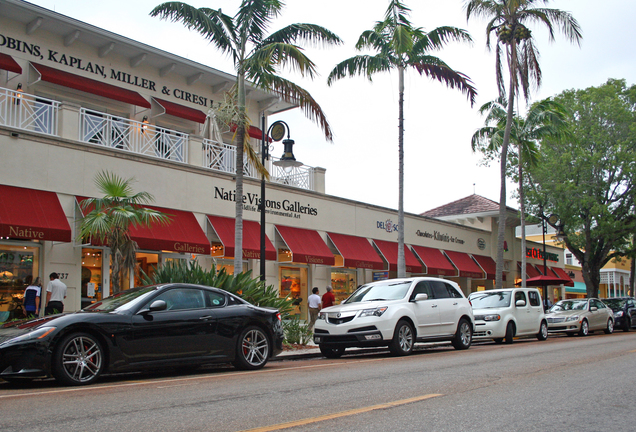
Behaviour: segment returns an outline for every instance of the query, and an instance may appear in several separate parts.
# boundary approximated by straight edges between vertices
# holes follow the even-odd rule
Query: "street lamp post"
[[[293,151],[294,140],[290,140],[290,135],[289,126],[283,121],[276,121],[266,129],[266,122],[264,112],[261,120],[262,126],[262,137],[261,158],[263,167],[265,167],[266,162],[269,158],[269,140],[278,142],[282,139],[287,131],[287,139],[283,139],[284,149],[284,153],[280,160],[273,163],[274,165],[283,167],[286,171],[294,167],[301,166],[301,162],[296,161]],[[266,238],[265,229],[266,198],[265,175],[261,174],[261,189],[259,209],[261,214],[260,221],[260,280],[264,282],[266,274],[265,267]]]

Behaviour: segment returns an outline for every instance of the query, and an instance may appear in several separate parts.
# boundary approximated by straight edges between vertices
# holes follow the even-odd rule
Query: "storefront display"
[[[347,298],[350,294],[354,292],[357,287],[357,275],[355,270],[346,270],[340,269],[331,271],[331,284],[335,298],[335,303],[339,304]]]
[[[307,291],[307,269],[301,268],[282,267],[279,269],[280,277],[280,297],[292,300],[293,307],[291,314],[299,317],[303,320],[306,316],[307,306],[306,306],[308,294]]]
[[[95,249],[83,248],[82,253],[81,291],[81,307],[83,308],[95,302],[100,301],[103,297],[102,267],[103,263],[102,257],[104,251],[100,249]]]
[[[25,289],[33,280],[39,276],[39,248],[37,247],[2,244],[0,247],[0,322],[16,318],[20,318],[23,314],[22,307],[22,302]]]

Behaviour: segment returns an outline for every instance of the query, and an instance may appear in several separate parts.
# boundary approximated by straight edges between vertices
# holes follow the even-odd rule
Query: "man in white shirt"
[[[64,299],[66,298],[67,288],[65,284],[59,280],[59,275],[54,272],[50,274],[50,281],[47,287],[45,314],[49,314],[62,313],[64,308]]]
[[[318,316],[318,314],[321,308],[321,298],[319,295],[319,290],[316,286],[312,290],[312,294],[308,298],[309,318],[309,328],[312,332]]]

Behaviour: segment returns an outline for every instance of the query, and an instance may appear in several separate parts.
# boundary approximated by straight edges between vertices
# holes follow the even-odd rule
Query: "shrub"
[[[288,319],[283,321],[283,328],[285,336],[285,343],[290,344],[295,344],[306,345],[311,339],[313,334],[308,325],[299,319],[295,317]]]

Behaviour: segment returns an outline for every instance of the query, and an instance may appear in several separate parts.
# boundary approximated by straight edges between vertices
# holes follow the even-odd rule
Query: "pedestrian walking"
[[[327,292],[322,296],[322,309],[335,305],[335,295],[333,294],[333,290],[331,286],[327,286],[326,289]]]
[[[23,300],[23,309],[27,317],[34,315],[38,315],[40,306],[41,290],[42,286],[40,277],[37,277],[34,282],[29,283],[25,290]]]
[[[59,280],[59,275],[54,272],[49,275],[50,281],[47,287],[45,314],[49,314],[62,313],[64,309],[64,299],[66,298],[67,288],[65,284]]]
[[[318,314],[321,308],[321,298],[319,295],[319,290],[316,286],[312,290],[312,294],[308,297],[309,319],[309,330],[313,331],[314,326],[318,316]]]

